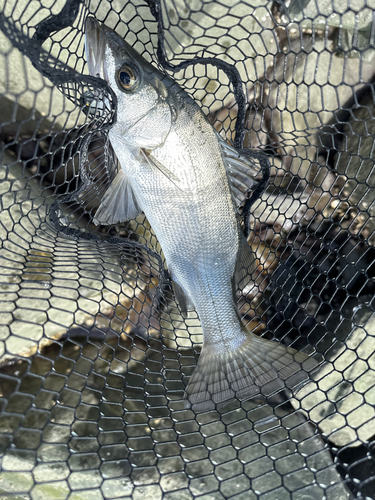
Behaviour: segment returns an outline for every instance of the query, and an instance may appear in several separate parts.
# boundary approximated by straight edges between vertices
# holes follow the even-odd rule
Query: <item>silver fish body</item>
[[[256,172],[251,164],[221,140],[194,101],[173,81],[144,60],[118,34],[89,17],[86,23],[86,50],[90,74],[106,79],[116,94],[118,102],[117,121],[109,133],[109,139],[122,168],[106,192],[95,215],[97,223],[108,224],[133,219],[142,211],[146,214],[163,250],[179,304],[183,312],[195,308],[202,324],[204,341],[199,361],[185,392],[186,404],[196,411],[207,410],[224,404],[232,398],[247,399],[259,394],[267,397],[283,388],[292,388],[308,378],[307,374],[317,363],[306,355],[286,346],[265,340],[245,331],[240,319],[234,294],[235,283],[256,269],[255,259],[240,229],[233,193],[235,189],[230,174],[246,172],[251,183],[255,184]]]

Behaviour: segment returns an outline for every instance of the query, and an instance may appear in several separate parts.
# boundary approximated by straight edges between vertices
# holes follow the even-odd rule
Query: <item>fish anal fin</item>
[[[257,267],[257,263],[256,256],[247,241],[243,233],[240,233],[239,244],[236,261],[234,276],[234,285],[236,291],[238,289],[242,290],[252,281],[252,277]]]
[[[192,311],[195,309],[194,304],[192,300],[185,290],[175,281],[172,281],[174,293],[182,313],[183,317],[187,317],[188,313],[188,311]]]
[[[185,407],[197,412],[210,410],[221,407],[234,399],[244,400],[251,399],[257,396],[266,399],[283,390],[297,390],[309,380],[309,372],[318,366],[319,362],[305,354],[284,345],[261,338],[249,332],[246,339],[237,349],[217,350],[203,347],[197,366],[194,371],[185,392]]]
[[[133,219],[137,217],[140,213],[142,211],[138,204],[130,182],[121,168],[120,169],[113,181],[108,188],[103,197],[99,207],[95,215],[94,222],[96,225],[101,224],[113,224]]]

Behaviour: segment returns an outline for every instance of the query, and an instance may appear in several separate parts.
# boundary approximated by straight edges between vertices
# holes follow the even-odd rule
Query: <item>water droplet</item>
[[[66,226],[70,225],[69,224],[69,222],[67,218],[65,217],[59,217],[59,221],[61,225]]]

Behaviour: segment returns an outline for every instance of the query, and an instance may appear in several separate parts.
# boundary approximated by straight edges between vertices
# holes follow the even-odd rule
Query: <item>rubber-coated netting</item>
[[[2,0],[0,19],[1,212],[0,217],[0,403],[0,498],[41,500],[138,499],[334,500],[375,498],[375,317],[374,313],[375,211],[374,137],[375,9],[374,0],[300,0],[266,2],[262,0],[132,0],[126,1]],[[256,259],[256,268],[236,298],[244,327],[262,337],[324,358],[318,369],[297,392],[281,391],[270,399],[236,400],[217,410],[196,413],[183,405],[184,390],[199,358],[203,340],[199,317],[193,310],[184,316],[174,293],[161,248],[145,215],[120,224],[99,224],[94,215],[119,166],[107,136],[118,117],[116,96],[106,81],[89,75],[84,47],[85,20],[90,15],[120,34],[138,53],[176,81],[193,98],[226,143],[244,152],[258,168],[257,188],[248,191],[239,210],[242,230]]]

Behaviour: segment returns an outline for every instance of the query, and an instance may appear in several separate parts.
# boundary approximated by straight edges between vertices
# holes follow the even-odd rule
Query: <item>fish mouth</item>
[[[105,67],[106,34],[101,24],[92,16],[86,18],[85,27],[85,48],[86,58],[90,75],[101,78],[109,83],[109,79]]]
[[[109,80],[105,64],[105,52],[107,43],[105,30],[102,24],[97,21],[94,17],[90,16],[86,18],[85,27],[85,47],[86,59],[90,75],[104,80],[109,84]],[[101,90],[93,89],[95,90],[85,92],[82,96],[80,102],[82,110],[85,114],[91,118],[99,118],[111,111],[112,107],[107,96],[103,94]]]

